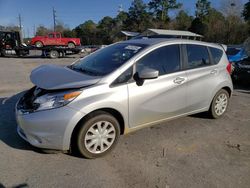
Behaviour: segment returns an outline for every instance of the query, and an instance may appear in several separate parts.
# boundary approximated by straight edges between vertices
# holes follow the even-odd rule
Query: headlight
[[[80,95],[82,91],[67,91],[69,92],[52,93],[46,94],[35,99],[33,103],[34,103],[34,106],[38,106],[37,107],[35,111],[46,110],[61,107],[66,105],[72,101],[78,96]]]

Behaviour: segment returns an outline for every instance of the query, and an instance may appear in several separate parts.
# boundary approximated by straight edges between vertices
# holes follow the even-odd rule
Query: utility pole
[[[22,21],[20,13],[18,16],[19,25],[19,29],[21,32],[22,28]]]
[[[21,42],[23,42],[23,38],[22,29],[22,20],[20,12],[18,16],[19,26],[19,30],[20,34]]]
[[[34,23],[33,28],[33,35],[36,36],[36,25]]]
[[[54,29],[54,33],[56,30],[56,11],[53,6],[53,21]]]
[[[29,38],[30,33],[29,32],[29,28],[27,28],[27,38]]]

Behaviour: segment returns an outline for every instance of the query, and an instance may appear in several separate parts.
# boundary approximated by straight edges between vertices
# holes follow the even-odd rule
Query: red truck
[[[31,39],[31,45],[35,45],[36,47],[51,46],[67,46],[69,48],[74,48],[81,45],[80,40],[80,38],[62,38],[61,33],[57,32],[52,32],[45,36],[35,36],[35,37]]]

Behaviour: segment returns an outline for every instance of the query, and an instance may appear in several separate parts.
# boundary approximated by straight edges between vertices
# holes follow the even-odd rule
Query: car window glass
[[[228,48],[226,52],[227,55],[229,55],[233,56],[239,53],[240,51],[240,49],[238,48]]]
[[[103,76],[108,74],[115,70],[121,66],[130,59],[145,48],[148,46],[144,44],[126,43],[116,43],[118,44],[111,45],[99,50],[98,50],[94,53],[90,54],[74,64],[71,68],[78,71],[83,72],[87,74],[91,74],[99,76]]]
[[[188,64],[188,68],[196,68],[206,66],[210,64],[208,51],[207,48],[207,47],[199,45],[194,45],[188,44],[187,47]]]
[[[133,67],[131,67],[124,72],[114,81],[112,85],[117,85],[121,84],[126,83],[130,80],[133,74]]]
[[[60,38],[60,34],[56,34],[56,38]]]
[[[168,45],[170,46],[165,46],[157,49],[151,52],[142,58],[137,62],[136,67],[137,72],[138,72],[145,68],[149,68],[154,69],[159,71],[159,75],[162,75],[180,70],[180,56],[179,45]]]
[[[49,34],[48,37],[50,38],[54,38],[54,34]]]
[[[223,53],[223,51],[217,48],[209,47],[211,53],[214,60],[215,64],[218,64],[222,57]]]

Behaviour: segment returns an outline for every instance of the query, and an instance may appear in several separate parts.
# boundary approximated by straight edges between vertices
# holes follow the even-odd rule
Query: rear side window
[[[218,64],[222,57],[223,53],[223,51],[217,48],[209,47],[211,53],[214,60],[214,63],[217,64]]]
[[[151,68],[159,71],[159,75],[164,75],[170,73],[175,72],[180,70],[180,54],[179,45],[170,45],[162,47],[161,47],[151,52],[139,60],[136,65],[136,70],[139,71],[147,67],[147,68]]]
[[[198,45],[194,45],[188,44],[187,47],[188,65],[188,69],[197,68],[210,65],[210,63],[209,54],[206,46]]]

